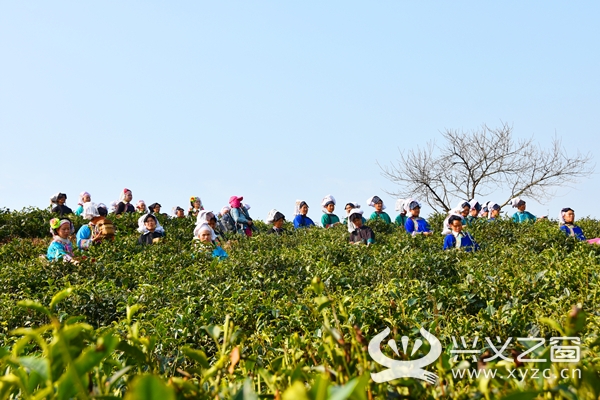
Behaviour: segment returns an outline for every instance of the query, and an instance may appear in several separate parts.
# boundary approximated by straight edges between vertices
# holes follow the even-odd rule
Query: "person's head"
[[[328,202],[325,207],[328,212],[332,213],[335,209],[335,204],[332,202]]]
[[[212,213],[210,213],[206,216],[208,224],[212,229],[215,229],[217,224],[217,220],[215,215]]]
[[[57,204],[60,205],[64,205],[66,201],[67,197],[67,195],[63,193],[60,193],[57,197]]]
[[[147,211],[147,207],[144,201],[145,200],[139,200],[136,205],[136,209],[140,212],[145,212]]]
[[[416,201],[412,201],[409,205],[409,210],[413,217],[419,217],[421,208],[419,203]]]
[[[526,207],[526,202],[519,197],[512,198],[510,202],[513,208],[516,208],[521,212],[525,211]]]
[[[209,225],[205,224],[203,224],[199,229],[197,233],[197,236],[200,241],[204,243],[212,243],[212,231]]]
[[[147,230],[151,232],[154,232],[157,226],[157,221],[155,216],[151,214],[147,214],[144,219],[144,225]]]
[[[467,202],[463,202],[460,206],[459,208],[461,209],[460,214],[464,217],[468,216],[471,209],[471,207],[469,203]]]
[[[463,227],[462,219],[461,217],[456,215],[452,215],[449,219],[448,222],[453,232],[458,233],[462,231]]]
[[[564,208],[561,210],[561,214],[563,219],[566,224],[573,224],[575,219],[575,217],[574,210],[570,208]]]
[[[358,228],[362,227],[362,215],[359,213],[351,213],[349,217],[349,219],[356,228]]]
[[[151,212],[156,214],[160,213],[161,208],[161,204],[159,203],[154,203],[150,205],[149,208]]]
[[[350,213],[351,210],[355,208],[355,205],[352,203],[347,203],[345,206],[345,210],[347,214]]]
[[[121,200],[125,203],[127,203],[131,202],[132,198],[132,191],[126,188],[123,191],[123,197],[122,195],[123,200]]]
[[[239,208],[243,205],[242,204],[243,197],[235,196],[231,196],[229,200],[229,204],[231,208]]]
[[[202,203],[200,198],[196,196],[192,196],[190,199],[190,204],[194,209],[199,210],[202,208]]]
[[[499,205],[494,203],[495,204],[491,204],[488,208],[489,214],[489,218],[498,218],[500,214],[500,210],[501,208]]]
[[[482,205],[477,200],[473,199],[469,202],[470,208],[469,214],[473,217],[478,217],[482,209]]]
[[[371,201],[371,202],[373,206],[377,212],[381,212],[383,209],[383,203],[382,199],[377,196],[374,196]]]
[[[86,203],[91,202],[91,195],[87,192],[84,191],[79,194],[79,203],[77,204],[83,205]]]
[[[178,206],[177,208],[176,206],[175,214],[176,218],[185,218],[184,209]]]
[[[309,208],[308,204],[304,201],[302,201],[299,206],[299,210],[300,214],[306,216],[308,212]]]
[[[57,236],[63,239],[67,239],[69,235],[73,232],[73,225],[71,221],[67,218],[54,218],[50,220],[51,233],[55,236]]]
[[[285,221],[285,217],[282,213],[278,212],[276,212],[273,218],[273,226],[278,229],[281,229]]]
[[[97,208],[98,214],[103,217],[106,217],[108,214],[108,210],[105,204],[101,203],[97,205]]]
[[[230,210],[230,207],[229,206],[225,206],[221,209],[220,214],[220,216],[225,216],[223,215],[229,214]]]

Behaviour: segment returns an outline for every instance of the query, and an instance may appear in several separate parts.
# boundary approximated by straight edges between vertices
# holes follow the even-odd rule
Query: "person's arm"
[[[78,216],[80,216],[82,214],[83,210],[83,206],[81,205],[79,205],[75,211],[74,214]]]
[[[369,220],[369,221],[374,220],[375,220],[379,217],[378,216],[377,212],[374,212],[370,215]]]
[[[513,222],[519,223],[520,222],[520,218],[519,217],[518,212],[515,212],[513,215]]]
[[[384,212],[382,215],[383,218],[386,223],[387,224],[391,224],[391,220],[390,216],[386,213]]]
[[[301,225],[302,221],[302,217],[300,214],[296,215],[293,221],[294,227],[296,229],[297,229],[303,226]]]
[[[330,218],[329,214],[323,214],[321,218],[321,223],[324,228],[328,228],[330,225]]]
[[[410,234],[412,234],[413,233],[415,229],[414,222],[412,219],[413,218],[408,218],[405,224],[405,231]]]
[[[371,228],[367,227],[368,229],[367,233],[368,233],[367,241],[367,245],[374,244],[375,242],[375,234],[373,230]]]

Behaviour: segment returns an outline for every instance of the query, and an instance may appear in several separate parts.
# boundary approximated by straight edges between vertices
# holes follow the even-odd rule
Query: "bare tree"
[[[567,186],[593,173],[595,167],[591,162],[592,157],[590,153],[583,154],[579,152],[574,156],[569,156],[558,138],[554,138],[550,149],[544,149],[534,143],[532,139],[512,139],[512,127],[505,123],[499,128],[494,129],[484,125],[478,130],[467,132],[446,129],[442,134],[445,142],[440,146],[430,141],[424,149],[400,151],[400,158],[389,166],[380,166],[383,175],[393,182],[401,186],[401,190],[390,194],[401,196],[412,196],[421,198],[435,210],[450,211],[453,199],[470,199],[480,196],[486,196],[495,191],[510,191],[510,195],[500,206],[505,206],[514,196],[526,196],[542,202],[552,195],[552,189],[562,186]]]

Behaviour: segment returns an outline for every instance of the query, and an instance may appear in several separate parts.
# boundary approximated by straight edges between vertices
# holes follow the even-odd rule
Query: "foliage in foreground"
[[[407,237],[394,227],[375,224],[378,245],[370,247],[348,245],[343,227],[296,232],[285,237],[260,235],[249,240],[237,239],[230,250],[230,258],[222,263],[195,251],[191,243],[191,220],[162,221],[169,235],[162,244],[145,248],[136,245],[135,219],[127,216],[116,221],[119,233],[115,242],[93,247],[79,265],[46,262],[40,259],[48,244],[46,211],[32,210],[25,212],[0,212],[0,310],[1,314],[0,349],[0,398],[183,398],[313,398],[495,398],[512,395],[521,398],[598,398],[600,390],[598,347],[598,290],[600,249],[565,238],[552,223],[515,225],[508,221],[475,225],[471,231],[484,250],[474,254],[440,250],[442,238]],[[578,364],[508,362],[452,359],[452,337],[476,337],[484,338],[580,336],[582,358]],[[384,369],[373,361],[366,350],[369,339],[389,326],[397,343],[404,334],[414,340],[421,326],[434,334],[445,346],[441,358],[428,368],[441,378],[439,386],[412,379],[400,379],[378,385],[369,376]],[[497,369],[505,372],[515,369],[581,370],[581,378],[575,373],[566,377],[525,379],[455,376],[456,369]],[[580,222],[589,237],[600,236],[600,225],[591,219]],[[513,342],[506,354],[514,357],[527,349]],[[412,358],[422,357],[429,349],[426,343]],[[548,353],[548,348],[539,350],[540,357]],[[571,309],[579,303],[584,310]],[[432,226],[441,225],[437,216]]]

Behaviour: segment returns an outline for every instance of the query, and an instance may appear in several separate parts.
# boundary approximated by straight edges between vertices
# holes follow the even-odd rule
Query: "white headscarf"
[[[118,205],[118,201],[112,201],[110,204],[110,208],[109,212],[112,213],[116,212],[116,210]]]
[[[202,224],[196,226],[194,230],[194,238],[198,238],[200,233],[204,230],[206,230],[210,231],[211,235],[211,241],[215,241],[217,237],[213,229],[206,223],[202,223]]]
[[[468,205],[470,209],[470,206],[471,208],[470,202],[462,200],[461,199],[454,209],[455,210],[460,209],[461,212],[464,207],[464,206]]]
[[[368,199],[367,200],[367,205],[373,207],[375,206],[375,201],[376,199],[381,200],[382,204],[382,210],[385,210],[386,208],[385,204],[381,198],[378,197],[380,196],[373,196]]]
[[[405,207],[405,203],[406,199],[397,199],[395,203],[395,211],[404,212],[406,212]]]
[[[224,206],[221,210],[219,215],[222,217],[224,215],[229,212],[231,208],[228,206]]]
[[[412,217],[412,212],[410,208],[411,204],[416,203],[416,204],[420,209],[421,205],[418,201],[417,201],[412,198],[408,198],[407,200],[406,198],[404,205],[404,209],[409,217]],[[414,206],[413,209],[415,208]]]
[[[348,216],[347,224],[348,230],[350,233],[355,232],[353,231],[357,229],[356,227],[352,222],[350,216],[353,214],[360,214],[362,219],[363,211],[357,208],[355,208],[351,210]]]
[[[513,208],[517,208],[519,203],[523,200],[519,197],[514,197],[516,198],[511,199],[510,203]]]
[[[99,216],[99,212],[98,212],[96,204],[92,202],[87,202],[83,204],[83,210],[82,214],[81,214],[84,219],[90,220],[95,217]]]
[[[267,216],[266,222],[272,224],[275,220],[275,216],[279,213],[282,215],[280,212],[275,209],[271,209],[273,210],[270,210]]]
[[[330,202],[331,202],[335,205],[336,205],[336,201],[334,197],[333,196],[329,194],[323,198],[321,203],[322,209],[323,212],[327,214],[333,214],[326,209],[326,204]]]
[[[249,204],[245,203],[243,203],[243,207],[247,210],[249,210],[251,207]]]
[[[500,207],[497,203],[490,201],[487,203],[488,213],[488,219],[491,219],[492,217],[492,210],[497,206],[499,211]]]
[[[58,192],[50,198],[51,204],[58,204],[58,197],[62,195],[64,195],[66,199],[66,194],[59,192]]]
[[[449,211],[448,214],[443,223],[442,231],[442,235],[446,235],[450,233],[452,233],[452,231],[451,227],[449,223],[449,219],[453,216],[457,216],[461,218],[461,221],[463,217],[460,213],[462,210],[462,206],[461,208],[459,203],[459,207],[456,208]]]
[[[203,224],[208,224],[209,222],[208,215],[210,214],[214,215],[215,214],[211,211],[206,210],[203,210],[199,211],[197,216],[196,225],[199,226]]]
[[[305,201],[301,200],[296,200],[294,214],[296,216],[301,214],[300,211],[300,204],[305,203],[308,207],[308,205]]]
[[[138,218],[138,232],[144,234],[148,232],[149,232],[145,226],[144,221],[145,223],[145,219],[148,215],[152,215],[155,219],[156,221],[156,225],[155,232],[156,232],[164,234],[164,229],[160,224],[157,217],[152,214],[147,213],[149,214],[144,214]]]
[[[478,210],[478,213],[481,209],[482,208],[481,204],[475,199],[473,199],[469,201],[469,204],[471,208],[471,210],[474,209],[480,208],[480,210]]]

